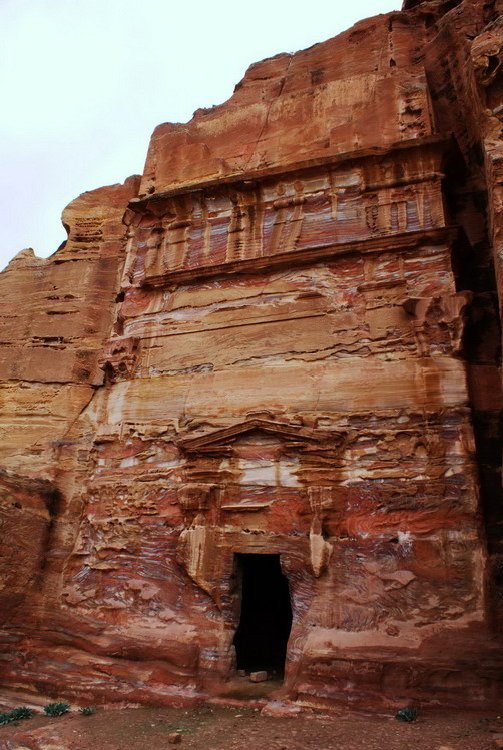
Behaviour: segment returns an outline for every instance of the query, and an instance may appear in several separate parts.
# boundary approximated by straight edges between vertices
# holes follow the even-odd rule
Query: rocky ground
[[[326,716],[306,713],[293,717],[266,715],[257,707],[229,706],[207,704],[190,709],[147,708],[99,709],[92,716],[84,716],[75,711],[58,718],[49,718],[38,712],[32,719],[0,727],[0,750],[144,750],[168,748],[174,745],[193,750],[225,750],[265,748],[270,750],[409,750],[494,750],[503,736],[503,720],[500,716],[450,712],[421,714],[415,723],[402,723],[393,718],[373,715],[355,715]]]

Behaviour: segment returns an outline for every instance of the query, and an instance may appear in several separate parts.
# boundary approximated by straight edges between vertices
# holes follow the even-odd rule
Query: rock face
[[[161,124],[152,136],[143,177],[83,195],[65,210],[69,241],[47,261],[21,252],[0,277],[2,296],[1,514],[6,544],[2,552],[2,684],[47,695],[163,703],[195,699],[221,690],[238,669],[284,673],[283,695],[305,706],[394,706],[411,700],[426,705],[490,706],[496,703],[502,569],[499,292],[503,292],[503,212],[501,116],[503,26],[498,2],[406,2],[404,10],[363,21],[342,35],[294,55],[282,55],[252,66],[228,103],[198,112],[187,125]]]

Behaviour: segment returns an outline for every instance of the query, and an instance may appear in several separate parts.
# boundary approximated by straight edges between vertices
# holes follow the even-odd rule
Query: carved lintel
[[[203,445],[197,448],[191,449],[188,448],[184,450],[187,454],[194,455],[198,455],[215,456],[222,457],[229,456],[233,454],[232,446],[228,445]]]

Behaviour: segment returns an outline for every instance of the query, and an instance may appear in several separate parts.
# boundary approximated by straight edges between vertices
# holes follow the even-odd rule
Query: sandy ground
[[[191,709],[151,708],[97,709],[96,713],[87,717],[75,712],[52,719],[38,713],[32,719],[0,727],[0,750],[140,750],[160,750],[174,746],[194,750],[253,750],[261,748],[265,750],[467,750],[494,750],[498,733],[503,738],[503,719],[494,715],[450,712],[421,714],[415,723],[402,723],[391,717],[348,714],[337,716],[326,716],[304,712],[295,718],[262,715],[260,708],[205,704]]]

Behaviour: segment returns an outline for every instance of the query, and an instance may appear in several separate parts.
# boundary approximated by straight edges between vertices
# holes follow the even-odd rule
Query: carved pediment
[[[259,418],[251,418],[225,428],[217,429],[200,436],[180,439],[179,446],[183,452],[190,454],[197,453],[221,455],[232,453],[232,445],[241,437],[254,432],[276,437],[285,444],[285,448],[295,448],[302,450],[312,448],[333,450],[342,446],[345,440],[347,432],[333,432],[314,430],[295,424],[281,422]]]

